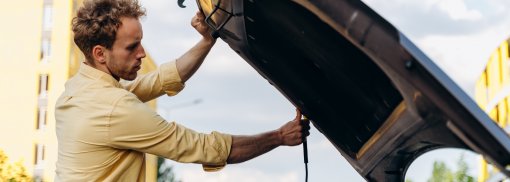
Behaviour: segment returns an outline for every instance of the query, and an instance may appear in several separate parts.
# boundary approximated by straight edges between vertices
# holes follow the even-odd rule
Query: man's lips
[[[139,61],[138,64],[136,64],[133,70],[135,72],[139,71],[141,68],[141,61]]]

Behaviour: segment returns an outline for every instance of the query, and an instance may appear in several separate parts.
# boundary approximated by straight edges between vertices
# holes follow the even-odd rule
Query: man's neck
[[[97,65],[97,64],[90,63],[89,61],[85,61],[84,63],[89,66],[90,66],[107,74],[111,76],[116,80],[119,81],[120,79],[120,78],[112,74],[111,72],[106,65],[102,64]]]

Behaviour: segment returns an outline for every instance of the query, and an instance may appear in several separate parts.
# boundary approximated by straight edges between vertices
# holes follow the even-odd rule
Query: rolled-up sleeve
[[[124,97],[120,98],[114,107],[110,115],[109,130],[109,141],[111,146],[120,149],[129,149],[156,155],[171,159],[179,162],[203,164],[205,171],[212,171],[220,169],[225,166],[228,157],[230,153],[232,142],[232,138],[230,135],[214,132],[207,134],[199,133],[173,122],[167,122],[149,107],[141,102],[132,93],[127,93]]]
[[[166,93],[169,96],[173,96],[180,92],[185,86],[180,77],[177,69],[175,61],[171,61],[163,64],[156,70],[146,74],[141,75],[132,81],[127,81],[123,80],[120,82],[123,88],[131,92],[137,96],[141,101],[146,102],[156,98]]]
[[[175,95],[182,90],[185,86],[180,77],[176,66],[176,61],[171,61],[173,62],[166,63],[160,66],[159,69],[158,73],[159,73],[161,79],[160,80],[163,87],[162,87],[168,96],[171,96]]]

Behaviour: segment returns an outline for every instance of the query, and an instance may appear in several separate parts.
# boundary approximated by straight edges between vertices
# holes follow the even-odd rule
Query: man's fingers
[[[204,15],[201,11],[197,11],[196,14],[197,17],[203,18],[204,16]]]
[[[198,22],[196,17],[197,16],[193,17],[191,21],[191,25],[194,27],[197,26]]]
[[[295,120],[290,121],[281,128],[283,134],[284,144],[284,145],[293,146],[301,144],[302,142],[306,140],[305,138],[310,135],[310,121],[307,119],[301,119],[302,115],[300,110],[296,108],[296,115],[294,119]]]
[[[198,10],[196,14],[193,18],[193,20],[199,22],[200,22],[204,21],[205,17],[204,14],[199,11]]]
[[[196,25],[201,22],[204,21],[205,17],[200,11],[197,11],[195,16],[193,17],[191,23],[192,21],[192,25]]]
[[[296,108],[296,116],[294,120],[296,121],[301,120],[302,114],[301,116],[301,111],[300,110]]]
[[[310,121],[307,119],[302,119],[300,122],[301,127],[302,125],[302,130],[304,131],[308,131],[310,128]]]

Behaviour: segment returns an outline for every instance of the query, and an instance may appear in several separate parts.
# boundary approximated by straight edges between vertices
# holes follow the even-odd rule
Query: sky
[[[510,35],[510,1],[505,0],[366,0],[364,2],[396,27],[412,41],[457,83],[469,95],[473,94],[474,84],[483,70],[491,52]],[[218,131],[238,135],[250,135],[276,129],[293,118],[295,110],[292,104],[222,41],[218,40],[198,72],[186,84],[186,88],[175,97],[162,96],[158,101],[158,113],[168,120],[176,122],[200,132]],[[241,182],[264,181],[289,182],[304,181],[305,173],[302,146],[294,147],[279,147],[262,156],[240,164],[229,165],[219,172],[209,173],[203,171],[199,164],[182,164],[170,161],[178,178],[186,182]],[[190,25],[190,21],[197,9],[195,1],[186,1],[187,8],[181,10],[173,0],[142,0],[141,4],[147,9],[147,15],[142,21],[144,32],[143,44],[146,50],[158,64],[175,60],[200,40],[200,36]],[[362,177],[352,168],[329,141],[313,127],[308,139],[309,161],[309,181],[364,181]],[[431,172],[433,160],[442,160],[453,168],[455,160],[462,154],[473,168],[469,172],[476,176],[478,156],[471,152],[452,150],[439,150],[418,158],[409,170],[408,176],[415,181],[425,181]]]

